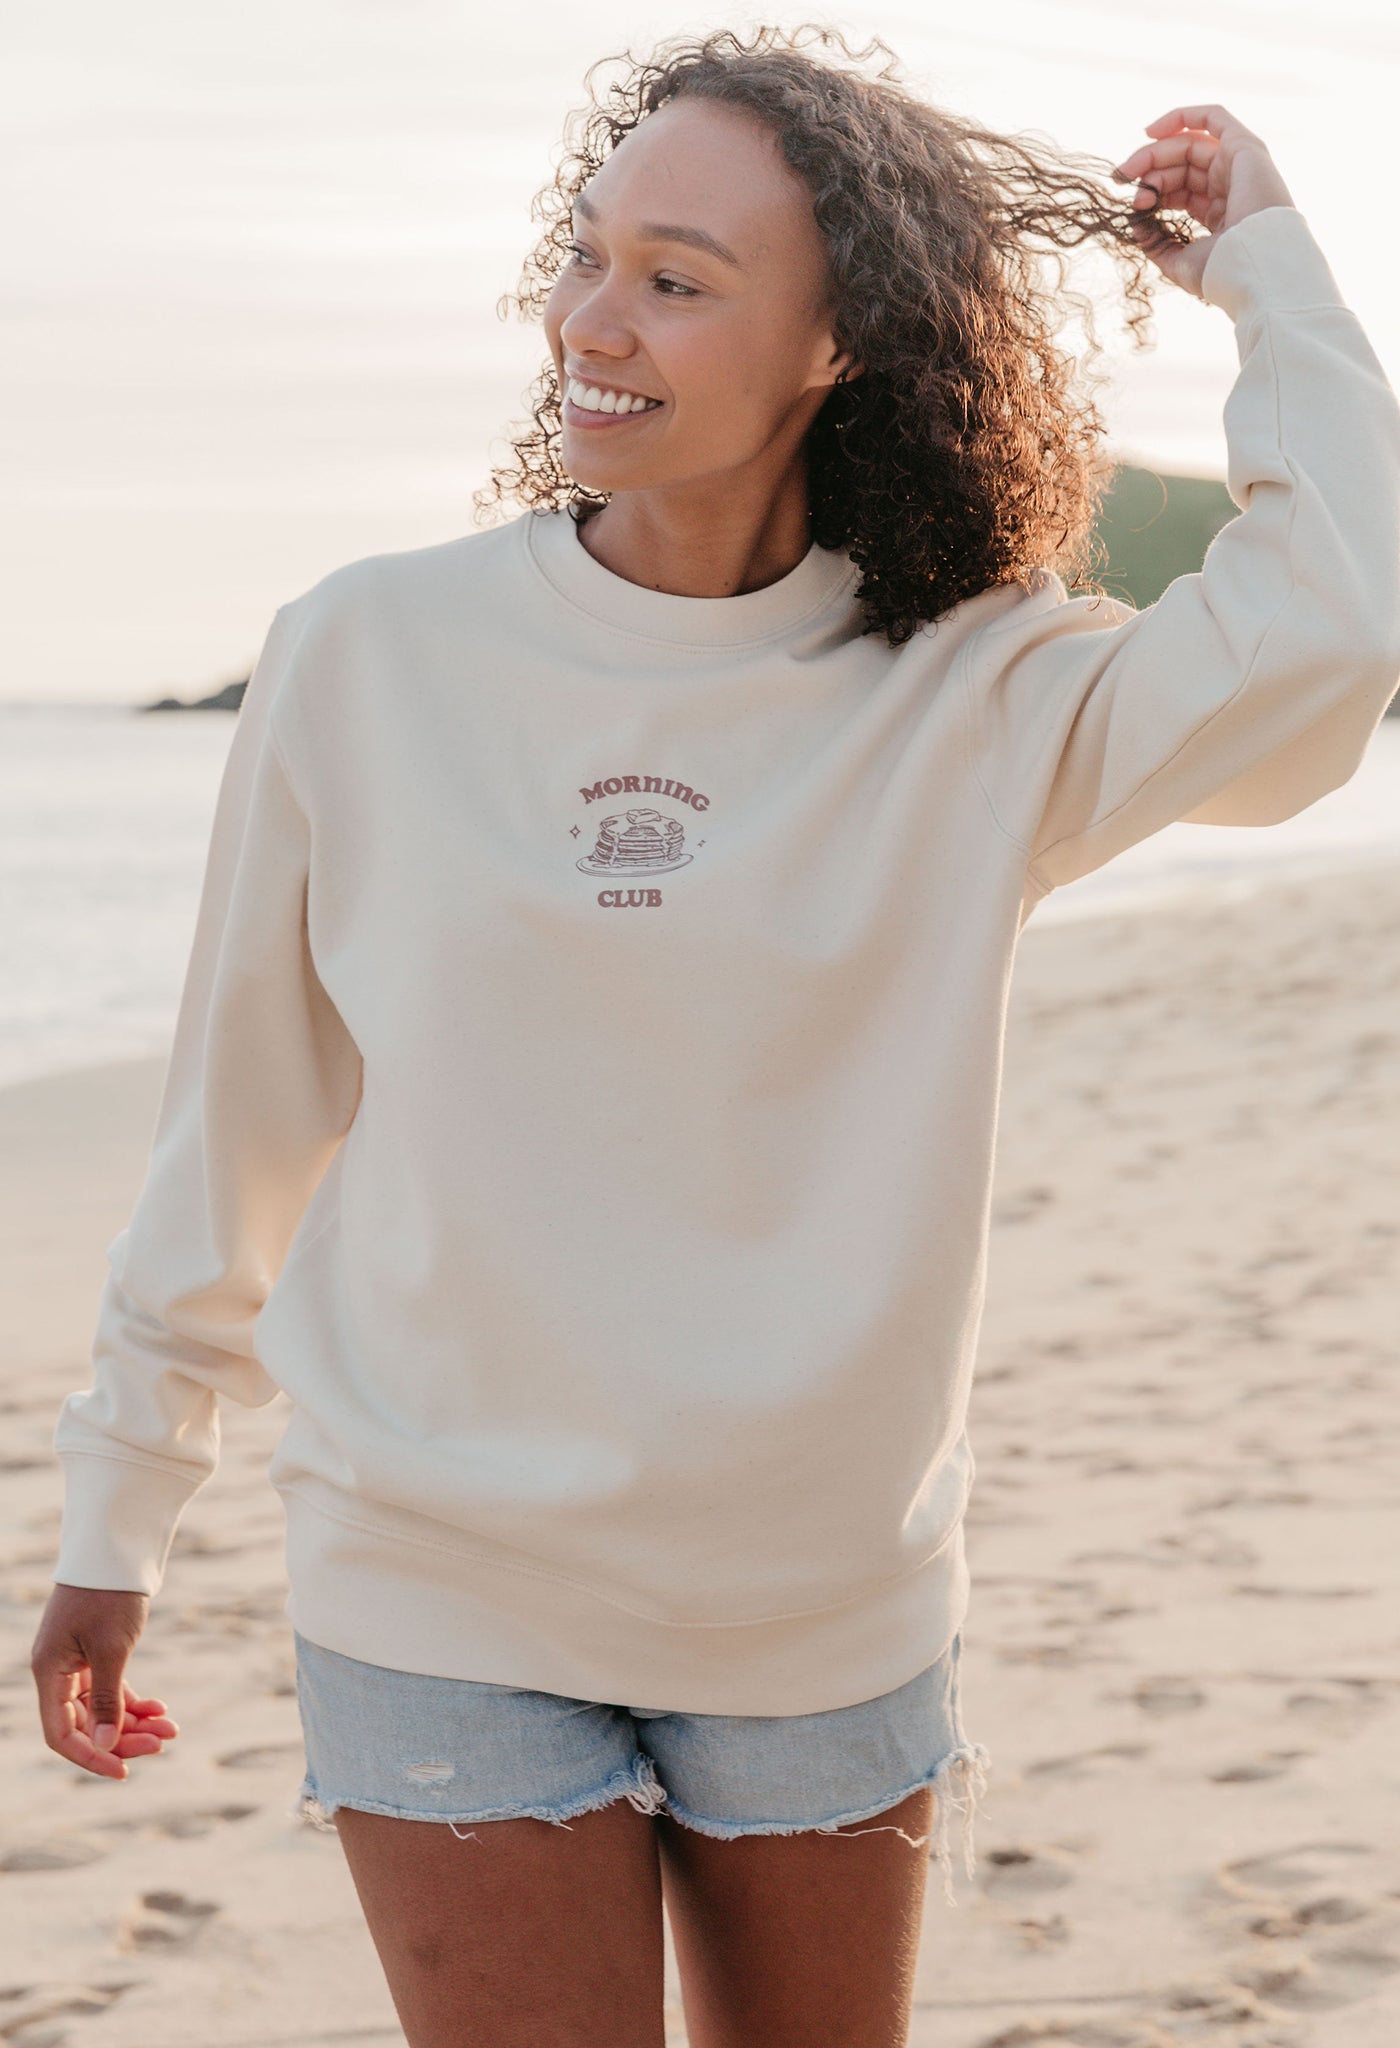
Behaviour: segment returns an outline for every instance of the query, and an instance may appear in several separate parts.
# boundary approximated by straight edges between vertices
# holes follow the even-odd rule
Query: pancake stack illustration
[[[684,828],[678,818],[651,808],[632,808],[623,813],[607,815],[601,820],[593,852],[575,864],[586,873],[617,875],[668,871],[688,863],[692,856],[684,851]]]

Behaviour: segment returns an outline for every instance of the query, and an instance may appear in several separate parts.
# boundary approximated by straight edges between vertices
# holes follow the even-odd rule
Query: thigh
[[[567,1831],[537,1819],[493,1820],[475,1825],[468,1840],[455,1828],[343,1807],[336,1828],[409,2048],[646,2048],[663,2048],[664,1957],[661,1889],[654,1821],[624,1800],[580,1816]]]
[[[310,1642],[297,1633],[297,1692],[308,1764],[294,1811],[338,1834],[410,2048],[661,2048],[663,2037],[663,1927],[660,1877],[653,1820],[662,1793],[625,1709],[517,1687],[407,1673],[363,1662]]]
[[[884,2048],[903,2048],[908,2036],[928,1865],[927,1851],[913,1842],[928,1833],[935,1794],[926,1785],[881,1814],[899,1830],[858,1832],[854,1822],[831,1833],[757,1834],[729,1839],[710,1838],[663,1815],[656,1820],[666,1903],[679,1967],[690,2048]]]
[[[789,2048],[893,2048],[906,2040],[930,1859],[940,1865],[945,1897],[952,1899],[949,1823],[953,1811],[962,1813],[964,1866],[973,1875],[972,1818],[990,1758],[963,1729],[959,1693],[960,1636],[910,1682],[881,1697],[821,1714],[744,1717],[631,1710],[666,1788],[667,1806],[657,1823],[664,1891],[681,1972],[693,2048]]]

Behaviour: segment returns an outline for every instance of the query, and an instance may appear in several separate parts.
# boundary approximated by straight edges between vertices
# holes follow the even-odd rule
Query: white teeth
[[[655,408],[661,402],[641,395],[610,390],[606,392],[595,386],[585,387],[578,380],[568,379],[566,386],[568,398],[579,408],[621,415]]]

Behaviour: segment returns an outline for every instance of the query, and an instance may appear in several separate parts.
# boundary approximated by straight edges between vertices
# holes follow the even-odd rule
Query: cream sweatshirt
[[[897,650],[862,628],[850,557],[816,548],[769,588],[718,600],[634,586],[591,559],[567,513],[525,513],[492,530],[344,565],[277,610],[245,695],[219,792],[191,955],[144,1185],[109,1253],[88,1389],[67,1396],[53,1436],[66,1479],[58,1581],[157,1593],[181,1509],[217,1465],[220,1399],[289,1404],[269,1475],[286,1508],[290,1622],[329,1648],[397,1668],[658,1708],[779,1716],[838,1707],[895,1688],[943,1652],[969,1603],[962,1523],[975,1468],[965,1421],[983,1298],[1005,1010],[1017,939],[1038,899],[1176,819],[1256,825],[1288,818],[1352,776],[1400,678],[1400,408],[1302,213],[1274,206],[1229,228],[1209,254],[1203,295],[1234,321],[1240,369],[1224,410],[1232,517],[1204,558],[1147,609],[1077,596],[1050,570],[964,601]]]

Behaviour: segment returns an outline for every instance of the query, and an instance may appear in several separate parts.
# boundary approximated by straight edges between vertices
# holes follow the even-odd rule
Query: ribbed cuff
[[[64,1500],[59,1553],[52,1575],[56,1582],[97,1589],[140,1591],[152,1596],[159,1591],[176,1526],[185,1504],[202,1482],[147,1464],[89,1452],[70,1451],[58,1454],[64,1477]]]
[[[1299,310],[1328,305],[1345,306],[1337,281],[1304,216],[1297,208],[1271,205],[1241,219],[1216,237],[1200,279],[1203,299],[1220,307],[1236,322],[1254,312]]]

